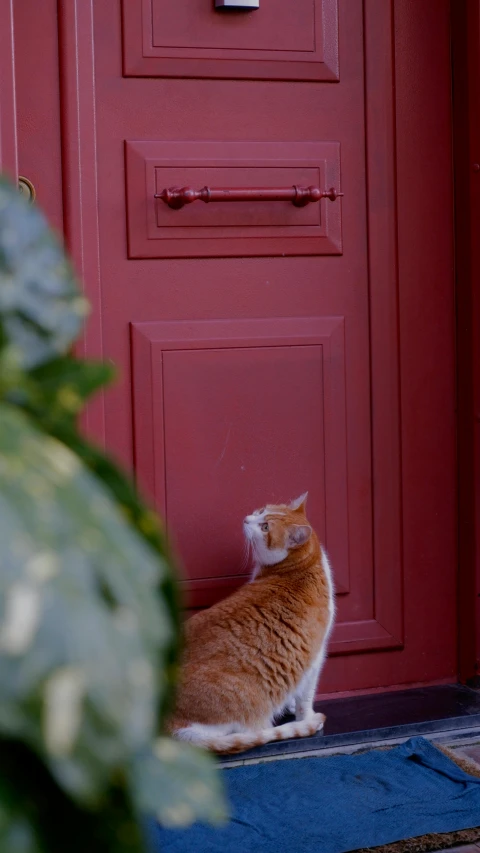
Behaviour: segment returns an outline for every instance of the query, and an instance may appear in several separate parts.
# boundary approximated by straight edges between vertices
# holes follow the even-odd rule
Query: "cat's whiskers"
[[[250,541],[245,539],[243,549],[241,562],[240,567],[240,574],[244,574],[248,567],[251,559],[250,546],[251,545]]]

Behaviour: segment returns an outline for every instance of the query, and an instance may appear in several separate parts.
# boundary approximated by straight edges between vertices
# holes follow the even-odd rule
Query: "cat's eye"
[[[262,523],[260,526],[261,531],[266,532],[268,531],[269,527],[268,523]]]

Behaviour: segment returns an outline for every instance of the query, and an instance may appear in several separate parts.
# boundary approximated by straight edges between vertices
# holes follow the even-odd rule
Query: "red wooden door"
[[[84,341],[87,353],[111,358],[120,368],[121,380],[90,412],[90,430],[131,467],[168,521],[184,565],[184,588],[189,608],[206,607],[246,580],[240,519],[255,505],[289,498],[308,489],[310,517],[330,552],[338,593],[338,620],[321,690],[345,690],[456,678],[454,510],[453,305],[448,1],[383,0],[261,0],[257,11],[221,13],[210,0],[123,0],[122,8],[108,0],[60,0],[66,221],[69,240],[95,310]],[[194,203],[176,211],[154,197],[170,186],[229,187],[335,186],[345,197],[298,208],[286,201]]]
[[[480,119],[478,107],[480,96],[480,0],[468,0],[452,8],[452,25],[455,179],[456,305],[457,325],[458,415],[458,491],[459,495],[458,556],[460,569],[459,602],[459,650],[461,679],[480,681],[480,494],[478,486],[480,479],[480,342],[479,328],[480,308],[480,248],[478,237],[480,225]]]

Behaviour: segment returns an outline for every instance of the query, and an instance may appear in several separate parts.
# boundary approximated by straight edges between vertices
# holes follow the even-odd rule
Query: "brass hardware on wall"
[[[23,176],[19,176],[18,181],[18,189],[20,193],[25,199],[31,203],[35,202],[36,196],[36,192],[35,188],[33,184],[30,180]]]

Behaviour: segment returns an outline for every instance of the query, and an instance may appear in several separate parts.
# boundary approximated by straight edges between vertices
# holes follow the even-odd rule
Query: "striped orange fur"
[[[252,548],[255,565],[250,582],[216,605],[193,616],[185,625],[185,645],[174,714],[167,727],[174,736],[216,752],[233,753],[274,740],[307,736],[322,728],[324,716],[313,711],[314,695],[334,617],[333,587],[328,559],[306,517],[305,495],[288,505],[269,505],[247,517],[244,522],[245,535]],[[272,722],[283,710],[294,703],[296,721],[275,727]]]

